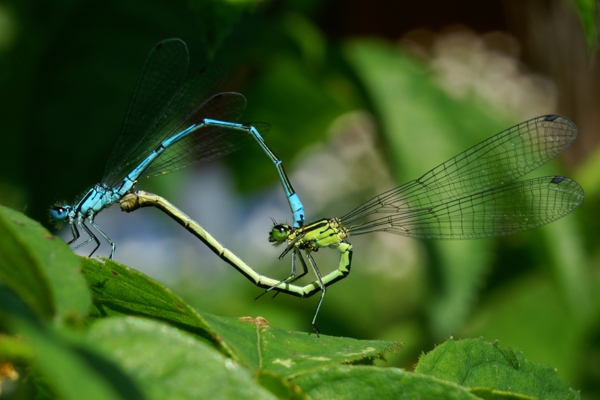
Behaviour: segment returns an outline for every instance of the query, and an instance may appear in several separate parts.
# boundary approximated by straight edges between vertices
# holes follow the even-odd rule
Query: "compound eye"
[[[291,228],[288,226],[284,224],[279,224],[281,225],[275,225],[272,229],[269,236],[269,241],[271,242],[275,242],[280,243],[286,240],[289,235]]]
[[[50,211],[51,218],[55,221],[64,221],[68,213],[68,208],[63,206],[54,206]]]

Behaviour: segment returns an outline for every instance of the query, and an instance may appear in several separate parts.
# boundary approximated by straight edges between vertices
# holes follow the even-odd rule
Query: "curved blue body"
[[[77,245],[76,249],[93,241],[97,244],[90,256],[96,251],[100,244],[98,239],[86,224],[86,220],[111,246],[111,259],[114,255],[115,244],[94,222],[95,215],[117,202],[130,191],[141,177],[166,174],[196,163],[207,161],[230,153],[253,141],[257,142],[275,165],[294,216],[294,227],[301,227],[304,222],[304,209],[286,174],[281,161],[270,149],[255,126],[227,121],[238,119],[245,108],[246,100],[241,94],[232,92],[210,95],[210,90],[215,89],[219,82],[213,83],[217,74],[214,69],[201,70],[189,81],[184,83],[188,64],[188,53],[184,42],[178,39],[168,39],[158,43],[148,56],[133,96],[121,134],[109,160],[103,180],[88,191],[74,206],[64,205],[52,207],[50,215],[56,221],[69,221],[73,237],[71,244],[80,237],[78,226],[90,236],[86,241]]]

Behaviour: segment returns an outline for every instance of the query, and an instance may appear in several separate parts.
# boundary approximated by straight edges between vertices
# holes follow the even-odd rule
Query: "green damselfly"
[[[214,252],[259,287],[304,298],[309,297],[320,291],[321,295],[312,322],[313,330],[318,334],[316,319],[324,298],[326,287],[348,276],[352,259],[352,245],[347,241],[348,237],[375,232],[387,232],[414,238],[450,240],[474,239],[504,236],[535,228],[562,218],[580,206],[584,198],[584,191],[574,180],[561,176],[549,176],[522,181],[511,182],[547,162],[566,149],[576,138],[577,130],[574,124],[566,118],[550,115],[529,120],[497,134],[437,166],[419,178],[375,197],[341,217],[321,219],[297,228],[284,224],[274,224],[268,240],[276,245],[285,244],[286,248],[279,258],[293,252],[291,275],[285,279],[277,280],[261,275],[220,244],[198,224],[161,197],[144,192],[131,192],[120,200],[121,208],[129,212],[141,207],[153,206],[161,209],[201,240]],[[338,269],[322,276],[311,253],[325,247],[336,248],[341,252]],[[308,270],[303,253],[316,276],[316,280],[304,286],[294,285],[295,281],[307,274]],[[297,275],[297,260],[301,262],[302,272]]]
[[[375,232],[387,232],[414,238],[446,240],[477,239],[510,235],[547,224],[563,217],[580,206],[584,198],[584,191],[574,180],[561,176],[550,176],[515,182],[511,182],[544,164],[565,150],[577,137],[577,128],[570,120],[552,114],[532,119],[505,130],[472,147],[434,168],[419,178],[377,196],[341,217],[321,219],[298,228],[283,224],[274,224],[268,240],[276,245],[286,244],[280,259],[292,251],[292,268],[290,276],[269,289],[306,297],[322,291],[312,322],[313,329],[317,334],[316,319],[328,286],[348,276],[351,267],[352,245],[347,241],[348,237]],[[321,274],[311,253],[325,247],[336,248],[341,252],[338,268],[325,275]],[[291,284],[308,272],[302,251],[318,280],[301,288]],[[301,261],[302,272],[297,276],[296,259]]]

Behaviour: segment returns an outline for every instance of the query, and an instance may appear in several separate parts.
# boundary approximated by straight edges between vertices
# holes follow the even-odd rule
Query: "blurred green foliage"
[[[576,0],[575,3],[581,22],[581,24],[587,47],[590,58],[593,57],[597,47],[598,24],[597,23],[597,2],[593,0]]]
[[[58,200],[70,201],[99,179],[117,134],[144,57],[153,44],[170,36],[186,40],[195,67],[214,61],[228,66],[231,72],[225,89],[239,91],[249,99],[245,121],[267,121],[273,126],[267,141],[291,172],[311,146],[337,148],[328,131],[342,118],[357,110],[367,110],[374,116],[379,154],[397,184],[413,179],[452,155],[522,120],[520,115],[495,107],[476,95],[454,96],[446,91],[431,65],[390,40],[375,38],[332,39],[328,33],[320,2],[276,1],[135,1],[123,2],[64,2],[14,1],[0,3],[0,102],[4,152],[0,160],[0,202],[47,224],[47,207]],[[483,337],[523,351],[531,361],[552,365],[571,387],[582,388],[584,398],[600,397],[600,299],[595,289],[600,282],[599,221],[600,157],[595,156],[577,168],[559,167],[556,161],[539,174],[560,173],[578,179],[589,197],[579,211],[555,224],[527,233],[496,240],[428,243],[374,235],[370,242],[356,240],[352,276],[330,289],[321,312],[319,326],[323,332],[365,339],[402,340],[407,349],[389,358],[389,363],[412,369],[418,355],[449,336]],[[225,315],[265,315],[273,325],[307,330],[315,302],[278,296],[276,301],[251,302],[260,292],[233,272],[212,282],[176,276],[174,290],[199,309]],[[244,199],[277,181],[273,169],[258,149],[249,149],[227,160]],[[381,189],[373,181],[371,187],[342,194],[319,210],[341,215]],[[38,316],[61,311],[37,300],[53,295],[53,288],[67,284],[56,281],[44,289],[26,286],[18,293]],[[578,9],[590,50],[595,48],[595,7],[580,0]],[[318,262],[324,271],[338,262],[323,251]],[[265,265],[279,254],[251,254]],[[277,274],[286,275],[288,261],[277,263]],[[28,255],[11,253],[3,260],[21,260]],[[306,203],[309,220],[321,217]],[[20,272],[19,282],[31,278],[27,270]],[[17,275],[4,275],[0,280],[7,284]],[[53,351],[53,337],[44,349]],[[485,77],[472,76],[473,80],[486,81]],[[166,186],[160,194],[169,198]],[[1,232],[3,241],[11,233]]]

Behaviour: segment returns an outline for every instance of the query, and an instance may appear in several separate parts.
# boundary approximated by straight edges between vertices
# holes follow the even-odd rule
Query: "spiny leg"
[[[322,303],[326,292],[326,287],[323,282],[323,279],[314,259],[310,253],[306,253],[307,258],[309,263],[315,274],[317,278],[318,284],[322,294],[319,301],[311,324],[314,331],[319,338],[320,331],[316,325],[316,319]],[[295,252],[299,252],[299,250],[295,249]],[[302,258],[301,254],[299,254],[299,257]]]
[[[80,218],[76,223],[82,230],[88,234],[88,239],[72,248],[74,249],[72,250],[77,250],[77,249],[82,247],[94,240],[97,242],[97,241],[98,240],[94,239],[94,236],[88,228]]]
[[[77,249],[82,247],[93,241],[96,243],[96,247],[93,250],[88,257],[91,257],[94,252],[99,248],[100,244],[99,240],[98,239],[88,227],[86,226],[84,221],[80,219],[78,219],[77,223],[81,229],[82,229],[89,235],[89,239],[82,243],[81,243],[73,248],[73,250],[77,250]]]
[[[301,287],[301,293],[303,293],[303,298],[309,297],[321,290],[320,284],[322,283],[325,287],[329,286],[338,281],[345,278],[349,275],[351,269],[352,253],[352,244],[345,242],[341,242],[338,247],[341,253],[340,260],[338,268],[322,277],[321,281],[318,280],[314,281],[307,285]],[[277,291],[281,289],[273,288]],[[298,286],[292,285],[290,285],[296,287]],[[281,291],[285,292],[287,291],[283,290]]]
[[[324,276],[322,276],[312,256],[307,252],[308,261],[316,276],[317,280],[301,288],[302,297],[309,297],[319,291],[321,291],[321,297],[312,321],[312,328],[318,336],[320,332],[316,324],[316,319],[324,298],[326,290],[325,288],[342,279],[346,278],[349,274],[351,269],[352,256],[353,252],[351,243],[342,242],[337,246],[341,253],[338,268]],[[294,255],[297,255],[305,267],[306,265],[299,249],[294,247]],[[272,287],[267,290],[273,289],[278,291],[296,295],[297,293]]]
[[[79,231],[76,227],[76,225],[72,218],[69,219],[69,223],[71,230],[73,238],[66,244],[70,245],[78,239],[79,239],[80,235]]]
[[[308,269],[303,257],[297,257],[296,253],[294,251],[292,258],[292,275],[281,282],[288,284],[291,284],[304,276],[308,273]],[[295,264],[297,258],[299,258],[303,269],[303,271],[300,275],[296,276],[295,275],[296,268]],[[277,291],[273,296],[273,298],[282,292]],[[268,289],[271,290],[272,288]]]
[[[283,281],[285,283],[292,283],[306,275],[308,273],[308,269],[303,257],[299,257],[302,267],[303,271],[300,275],[296,276],[295,277],[296,269],[296,265],[297,256],[295,252],[293,253],[292,262],[292,275]]]
[[[341,253],[339,265],[337,269],[322,277],[316,265],[316,263],[310,253],[307,253],[307,258],[317,277],[317,280],[306,286],[301,291],[308,297],[320,290],[322,292],[312,323],[313,330],[319,335],[319,331],[316,325],[316,319],[325,295],[326,287],[348,276],[351,268],[352,254],[352,244],[345,242],[341,242],[338,247]],[[294,250],[299,252],[298,248]]]
[[[302,261],[304,272],[296,278],[296,256],[294,252],[292,260],[292,266],[291,275],[284,279],[279,281],[276,286],[272,286],[266,289],[259,295],[254,299],[256,300],[264,295],[268,292],[274,289],[278,286],[282,284],[286,284],[291,283],[303,276],[307,273],[307,269],[305,264],[303,260]],[[276,291],[272,298],[275,298],[280,292]]]
[[[290,276],[278,282],[276,286],[271,287],[267,289],[260,295],[255,299],[257,299],[265,294],[269,291],[273,290],[277,286],[281,284],[291,284],[304,276],[308,273],[308,269],[304,260],[303,257],[299,257],[303,270],[303,271],[300,275],[296,276],[296,264],[297,256],[295,251],[292,256],[292,268]],[[276,291],[272,298],[275,298],[281,291]]]
[[[113,259],[116,246],[114,242],[104,233],[94,221],[94,216],[93,216],[89,218],[90,222],[90,223],[103,237],[111,246],[111,253],[109,259]],[[99,243],[95,250],[93,251],[95,252],[99,245]]]

